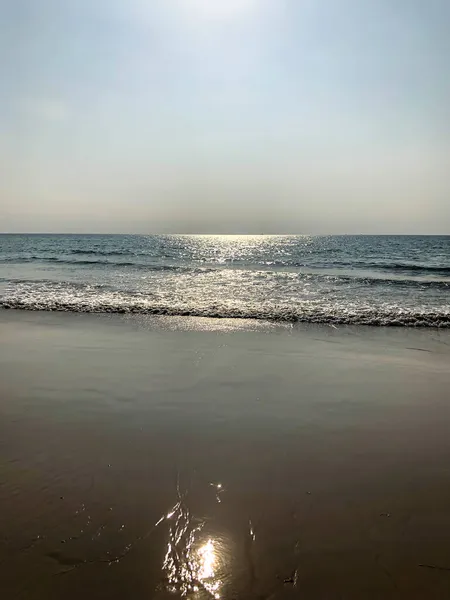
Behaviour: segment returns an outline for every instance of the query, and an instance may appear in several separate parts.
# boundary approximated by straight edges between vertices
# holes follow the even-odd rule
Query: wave
[[[391,278],[374,277],[354,276],[318,276],[322,279],[333,279],[336,283],[359,284],[370,286],[387,286],[413,288],[450,289],[450,280],[429,280],[425,279]]]
[[[391,263],[355,261],[332,261],[325,263],[321,262],[291,261],[269,261],[263,264],[271,266],[285,268],[290,267],[294,268],[329,269],[339,269],[343,268],[347,270],[362,270],[383,272],[416,273],[450,275],[450,266],[438,265],[429,265],[405,263]]]
[[[95,265],[110,266],[116,267],[118,266],[139,267],[140,265],[136,263],[130,261],[116,262],[104,260],[70,260],[57,258],[51,258],[41,259],[42,262],[53,262],[71,265],[74,266],[91,266]]]
[[[88,250],[74,249],[69,251],[68,254],[79,255],[85,255],[108,256],[134,256],[138,253],[128,251],[114,250],[115,251],[97,250]]]
[[[425,311],[374,308],[349,311],[339,307],[322,309],[317,307],[304,309],[300,307],[292,308],[277,307],[265,308],[257,308],[253,307],[237,308],[211,306],[207,307],[181,307],[142,303],[89,302],[85,301],[72,302],[47,299],[37,300],[9,299],[0,299],[0,309],[7,309],[38,311],[90,313],[108,313],[165,316],[222,318],[243,319],[251,319],[290,323],[303,323],[337,325],[395,326],[400,327],[450,328],[450,311],[429,310]]]
[[[370,277],[358,276],[301,273],[297,275],[300,280],[323,282],[328,283],[340,288],[348,286],[349,290],[364,287],[388,287],[392,289],[425,290],[441,290],[450,291],[450,280],[431,280],[421,279]],[[199,267],[194,269],[188,267],[163,265],[149,265],[144,268],[149,272],[172,272],[184,274],[189,274],[193,276],[217,272],[218,269]],[[63,280],[58,282],[47,278],[36,279],[9,277],[0,277],[0,283],[13,284],[39,284],[46,283],[63,287],[69,283]],[[69,285],[84,288],[91,288],[115,290],[115,286],[112,282],[108,285],[102,284],[83,282],[76,283],[72,281]],[[282,277],[286,274],[270,271],[253,271],[253,276],[262,274],[266,276]],[[134,290],[128,288],[127,293],[133,294]]]
[[[50,263],[58,263],[71,265],[75,266],[96,265],[123,266],[139,266],[139,264],[134,262],[118,262],[103,260],[71,260],[67,258],[42,256],[28,256],[30,257],[10,258],[5,258],[0,260],[1,263],[13,263],[15,264],[35,262]]]
[[[445,275],[450,275],[450,266],[436,265],[426,265],[403,263],[388,263],[384,264],[372,263],[363,263],[362,266],[384,271],[424,273],[440,274]]]
[[[328,269],[345,270],[344,277],[348,272],[361,270],[385,273],[439,276],[450,277],[450,264],[431,265],[414,263],[398,262],[379,262],[359,260],[342,260],[316,261],[312,258],[288,257],[284,259],[267,260],[262,257],[249,262],[245,260],[227,260],[222,263],[215,261],[213,257],[209,259],[197,260],[192,259],[189,264],[155,264],[150,261],[172,257],[176,263],[178,258],[160,254],[155,255],[124,250],[118,250],[110,251],[106,250],[72,249],[66,255],[53,256],[46,254],[37,254],[25,256],[5,256],[0,259],[0,264],[16,264],[37,262],[75,266],[100,266],[121,268],[126,267],[130,268],[167,271],[174,270],[194,272],[198,269],[238,268],[250,270],[272,271],[287,270],[310,269],[320,271]],[[127,260],[120,260],[120,257],[133,257]]]
[[[40,257],[35,256],[31,257],[0,259],[0,263],[12,263],[16,264],[37,262],[46,263],[85,267],[88,266],[106,266],[115,268],[126,267],[137,269],[144,269],[148,271],[172,271],[200,273],[213,271],[217,269],[198,266],[195,267],[182,265],[172,265],[168,264],[158,265],[148,263],[125,261],[118,262],[106,260],[69,260],[65,258],[51,257]]]

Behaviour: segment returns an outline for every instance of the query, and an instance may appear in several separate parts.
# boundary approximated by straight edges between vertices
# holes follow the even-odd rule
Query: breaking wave
[[[232,307],[211,305],[198,307],[192,306],[170,306],[162,304],[121,300],[104,302],[76,300],[70,301],[62,301],[48,298],[36,299],[0,299],[0,308],[21,310],[93,313],[139,314],[144,315],[246,319],[254,319],[278,322],[347,325],[450,328],[450,310],[429,310],[420,311],[414,310],[374,308],[363,307],[350,310],[343,307],[301,307],[289,308],[281,306],[261,307]]]

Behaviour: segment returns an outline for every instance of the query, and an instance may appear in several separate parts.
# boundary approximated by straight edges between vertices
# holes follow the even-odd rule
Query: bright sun
[[[186,10],[190,12],[192,16],[196,16],[204,19],[219,20],[235,18],[249,14],[256,5],[259,0],[183,0]]]

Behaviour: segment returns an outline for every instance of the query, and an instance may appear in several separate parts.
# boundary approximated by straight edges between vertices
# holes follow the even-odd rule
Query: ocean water
[[[438,327],[450,327],[450,236],[245,236],[167,235],[132,236],[128,235],[0,235],[0,308],[55,311],[135,313],[259,319],[293,322]]]

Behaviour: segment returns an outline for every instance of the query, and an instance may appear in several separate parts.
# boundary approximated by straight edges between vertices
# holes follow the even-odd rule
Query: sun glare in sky
[[[184,9],[193,16],[210,20],[225,20],[243,17],[252,12],[257,6],[258,0],[183,0]]]

